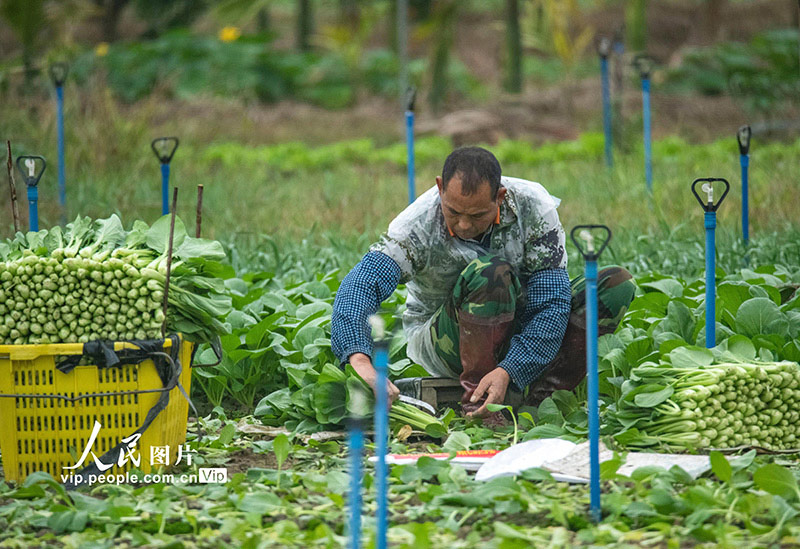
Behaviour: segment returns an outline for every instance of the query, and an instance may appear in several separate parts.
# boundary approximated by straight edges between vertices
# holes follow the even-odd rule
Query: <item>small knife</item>
[[[429,404],[425,401],[401,394],[398,398],[399,401],[418,407],[426,411],[435,416],[436,412],[434,408]]]

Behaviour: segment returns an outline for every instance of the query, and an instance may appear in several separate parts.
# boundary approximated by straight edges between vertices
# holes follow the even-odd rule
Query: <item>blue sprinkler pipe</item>
[[[602,519],[600,482],[599,443],[599,412],[598,331],[597,279],[598,273],[597,260],[611,239],[611,230],[605,225],[578,225],[571,232],[571,238],[585,260],[586,346],[587,380],[587,392],[589,419],[590,462],[590,509],[592,520],[597,523]],[[592,231],[605,233],[599,248],[595,246],[596,237]],[[585,249],[579,242],[578,238],[585,240]]]
[[[384,337],[384,325],[380,317],[374,316],[370,318],[375,336],[375,346],[374,367],[376,371],[376,396],[374,420],[375,441],[377,462],[376,463],[376,489],[377,507],[375,549],[387,549],[388,511],[388,475],[386,459],[388,447],[388,410],[389,406],[387,385],[388,377],[388,342]]]
[[[61,220],[62,224],[66,224],[66,198],[65,175],[65,149],[64,126],[64,116],[63,109],[64,97],[63,88],[68,72],[68,64],[61,62],[52,64],[49,69],[51,79],[56,89],[57,103],[57,129],[58,151],[58,174],[59,196],[59,203],[61,211]]]
[[[611,43],[608,38],[604,37],[598,42],[597,49],[600,59],[602,92],[603,120],[605,151],[605,160],[608,168],[613,168],[613,159],[612,122],[609,77],[609,68],[608,59],[611,47]]]
[[[639,54],[634,59],[634,63],[640,74],[642,90],[643,128],[644,150],[645,174],[648,193],[652,194],[652,164],[651,141],[651,119],[650,96],[650,76],[653,65],[653,60],[649,56]]]
[[[31,156],[27,155],[23,155],[18,157],[16,162],[17,168],[21,174],[27,186],[27,197],[29,204],[29,230],[35,232],[39,230],[38,209],[38,184],[46,168],[46,162],[43,157],[36,155]],[[41,170],[37,171],[37,161],[41,161]]]
[[[416,93],[416,89],[411,87],[407,90],[406,99],[406,109],[405,113],[407,152],[408,184],[408,194],[409,204],[413,203],[416,198],[415,183],[415,161],[414,138],[415,105]]]
[[[376,525],[376,549],[386,549],[387,545],[388,515],[388,475],[386,459],[388,443],[388,396],[387,392],[388,348],[385,344],[376,345],[376,354],[375,367],[377,374],[376,380],[377,392],[375,418],[376,452],[378,459],[376,465],[377,510]]]
[[[737,138],[740,154],[740,159],[742,186],[742,233],[745,249],[749,244],[749,191],[748,187],[749,163],[749,150],[752,131],[749,125],[745,125],[740,127],[737,133]]]
[[[361,517],[361,465],[364,443],[363,418],[351,418],[349,424],[349,437],[350,489],[348,498],[349,504],[349,523],[350,549],[360,549]]]
[[[154,139],[151,143],[151,147],[154,153],[161,163],[162,185],[162,215],[166,215],[170,213],[169,208],[169,187],[170,165],[171,160],[175,153],[179,144],[178,137],[162,137]]]
[[[169,214],[169,181],[170,167],[169,163],[161,163],[162,187],[162,215],[165,215]]]
[[[706,337],[706,348],[716,347],[716,313],[715,302],[716,298],[715,257],[715,244],[716,212],[730,190],[730,185],[727,180],[720,178],[701,178],[695,180],[691,186],[691,190],[705,212],[704,223],[706,238],[705,264],[706,278],[706,323],[705,327]],[[724,183],[725,189],[718,201],[714,203],[714,182]],[[702,199],[696,189],[697,183],[702,183],[701,192],[706,193],[706,201]]]

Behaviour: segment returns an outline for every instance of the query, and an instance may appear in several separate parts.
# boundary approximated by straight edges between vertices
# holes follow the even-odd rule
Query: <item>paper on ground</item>
[[[476,474],[476,480],[482,481],[501,476],[509,476],[518,474],[523,471],[535,467],[542,467],[545,463],[554,459],[559,459],[567,456],[577,447],[575,443],[560,439],[538,439],[514,445],[500,452],[481,467]],[[569,482],[570,480],[560,478],[556,480]]]
[[[518,444],[499,453],[481,467],[476,475],[476,480],[487,480],[500,476],[506,476],[518,474],[527,469],[538,467],[549,471],[555,480],[574,483],[588,483],[590,474],[589,469],[589,442],[580,445],[559,439],[539,439]],[[643,466],[657,466],[668,469],[675,465],[680,467],[695,479],[710,468],[709,456],[670,454],[642,453],[631,452],[624,457],[625,461],[617,473],[629,477],[633,471]],[[601,463],[613,459],[613,452],[608,450],[601,442],[599,456]]]
[[[673,466],[678,466],[695,479],[711,468],[708,455],[667,454],[630,452],[624,456],[624,462],[616,472],[621,475],[630,476],[639,467],[654,466],[661,467],[668,470]],[[589,442],[587,441],[577,446],[572,453],[562,459],[550,460],[541,467],[551,472],[581,477],[587,481],[590,475],[589,454]],[[599,455],[601,463],[608,460],[613,459],[613,452],[607,448],[601,442]]]

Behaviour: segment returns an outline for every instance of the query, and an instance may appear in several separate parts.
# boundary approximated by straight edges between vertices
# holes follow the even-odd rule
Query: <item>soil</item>
[[[237,473],[246,473],[250,468],[273,469],[277,469],[278,467],[276,458],[273,452],[255,453],[250,449],[246,448],[229,453],[225,459],[224,467],[226,467],[229,477]],[[292,468],[294,462],[291,458],[287,458],[281,466],[281,470],[288,470]]]

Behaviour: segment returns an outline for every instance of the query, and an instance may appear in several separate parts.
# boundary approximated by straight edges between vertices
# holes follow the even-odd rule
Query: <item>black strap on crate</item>
[[[165,361],[153,355],[164,352],[164,340],[133,340],[128,342],[138,348],[126,348],[119,350],[114,350],[114,341],[104,340],[95,340],[83,344],[83,355],[74,355],[66,356],[57,364],[56,368],[63,373],[69,373],[77,366],[84,357],[89,357],[98,368],[119,367],[125,365],[138,364],[149,359],[155,359],[156,368],[164,384],[166,384],[168,373]],[[168,336],[172,343],[170,353],[174,360],[177,359],[180,342],[176,335]]]

